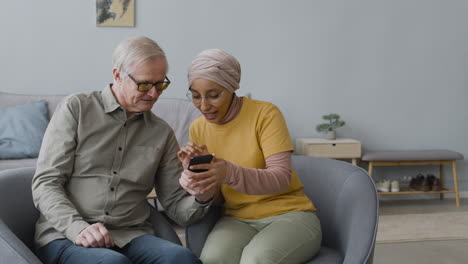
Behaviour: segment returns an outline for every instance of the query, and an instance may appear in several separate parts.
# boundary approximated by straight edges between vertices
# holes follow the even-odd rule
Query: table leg
[[[373,177],[372,176],[373,168],[373,163],[371,160],[369,163],[368,170],[369,176]]]
[[[439,170],[440,170],[439,174],[440,178],[440,185],[442,191],[444,187],[444,171],[443,164],[440,164]],[[440,193],[440,200],[443,200],[444,198],[444,194],[442,193]]]
[[[454,185],[456,202],[457,209],[460,205],[459,192],[458,183],[458,179],[456,165],[456,161],[452,161],[452,169]]]

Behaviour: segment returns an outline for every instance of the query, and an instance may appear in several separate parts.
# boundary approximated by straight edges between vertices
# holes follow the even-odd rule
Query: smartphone
[[[212,162],[213,156],[212,154],[207,154],[209,155],[204,155],[192,157],[190,160],[189,164],[189,168],[193,165],[204,164]],[[205,169],[189,169],[190,171],[198,173],[208,171]]]

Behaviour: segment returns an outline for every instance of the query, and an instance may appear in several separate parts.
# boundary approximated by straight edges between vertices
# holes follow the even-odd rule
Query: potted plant
[[[332,114],[325,115],[321,117],[325,120],[329,122],[327,123],[323,123],[316,126],[316,131],[320,133],[326,133],[326,138],[329,140],[335,140],[336,138],[336,129],[345,125],[345,121],[340,120],[340,115],[339,115],[335,113],[330,113]]]

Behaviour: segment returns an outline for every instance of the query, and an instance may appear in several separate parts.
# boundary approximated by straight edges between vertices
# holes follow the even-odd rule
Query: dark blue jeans
[[[56,264],[60,263],[75,264],[89,263],[112,264],[126,264],[137,263],[141,264],[166,263],[194,263],[201,264],[202,262],[188,249],[181,246],[152,235],[144,235],[134,239],[122,248],[115,247],[110,249],[108,248],[87,248],[75,245],[69,239],[61,239],[55,240],[42,247],[37,250],[37,256],[44,264]]]

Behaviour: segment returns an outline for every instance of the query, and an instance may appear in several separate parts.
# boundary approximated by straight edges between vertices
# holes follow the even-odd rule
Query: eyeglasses
[[[165,76],[165,80],[163,81],[159,81],[154,83],[148,82],[137,82],[129,73],[128,76],[137,86],[137,90],[141,92],[147,92],[151,90],[154,86],[156,89],[156,91],[162,91],[166,89],[169,85],[171,83],[167,76]]]
[[[222,92],[212,91],[207,94],[208,95],[203,96],[196,92],[195,93],[191,91],[191,88],[189,88],[189,90],[186,94],[186,95],[188,99],[193,101],[193,103],[197,104],[201,103],[202,99],[205,98],[205,100],[206,100],[211,103],[219,103],[221,99],[221,95],[227,90],[223,90]]]

